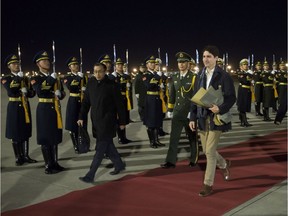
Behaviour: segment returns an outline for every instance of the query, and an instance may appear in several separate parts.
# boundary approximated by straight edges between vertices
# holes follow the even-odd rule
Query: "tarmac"
[[[68,170],[51,176],[44,173],[44,162],[40,147],[36,142],[36,123],[35,112],[38,99],[37,97],[30,99],[32,114],[33,134],[30,140],[30,157],[37,160],[39,163],[31,164],[25,164],[21,166],[16,166],[11,141],[5,138],[6,110],[8,100],[5,89],[2,86],[1,91],[1,212],[24,207],[64,195],[76,190],[81,190],[115,180],[127,175],[136,174],[154,168],[158,168],[160,164],[164,162],[168,148],[169,134],[161,138],[161,142],[167,145],[163,148],[153,149],[149,147],[149,141],[147,136],[146,129],[140,121],[137,111],[136,101],[134,99],[134,108],[131,112],[131,119],[136,122],[130,123],[127,127],[127,138],[133,140],[133,142],[125,145],[119,145],[116,138],[114,139],[117,149],[126,163],[126,170],[115,176],[112,176],[108,173],[112,170],[106,167],[111,161],[104,159],[101,166],[97,172],[94,184],[86,184],[78,180],[78,177],[85,175],[89,168],[94,153],[95,141],[92,137],[91,132],[91,122],[88,123],[88,131],[91,138],[91,151],[85,154],[75,154],[73,148],[68,131],[63,130],[63,141],[59,146],[59,163]],[[270,189],[224,214],[225,216],[232,215],[258,216],[262,215],[273,216],[282,216],[287,215],[287,179],[276,185]],[[287,129],[287,118],[284,119],[281,125],[277,126],[270,122],[264,122],[262,117],[255,116],[254,106],[252,106],[252,111],[248,115],[248,121],[254,126],[246,128],[240,127],[236,105],[231,109],[233,117],[232,124],[232,130],[222,135],[218,149],[246,141],[256,136],[263,136],[280,130]],[[183,141],[179,148],[178,160],[186,160],[189,154],[188,145]],[[171,122],[169,119],[165,119],[163,126],[165,132],[170,132]],[[68,97],[61,101],[62,107],[62,115],[64,121],[65,119],[65,109]],[[270,117],[273,119],[276,115],[270,111]]]

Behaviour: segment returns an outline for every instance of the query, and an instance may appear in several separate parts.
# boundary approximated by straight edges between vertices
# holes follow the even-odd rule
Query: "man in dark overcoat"
[[[89,79],[84,96],[79,117],[78,124],[83,125],[83,117],[87,115],[91,108],[91,116],[93,137],[96,138],[96,152],[95,154],[89,170],[85,176],[78,178],[85,182],[93,182],[96,172],[102,161],[105,153],[109,155],[109,159],[112,161],[115,168],[110,174],[115,175],[125,169],[125,165],[121,159],[119,154],[113,142],[113,138],[116,136],[117,124],[118,121],[120,129],[124,129],[126,120],[124,103],[121,98],[121,93],[119,87],[114,81],[109,79],[107,75],[105,75],[106,67],[103,63],[96,63],[94,66],[94,76]]]

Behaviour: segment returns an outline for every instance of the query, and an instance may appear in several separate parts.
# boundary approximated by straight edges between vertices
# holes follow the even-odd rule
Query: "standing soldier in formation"
[[[283,62],[282,60],[279,65],[279,70],[277,74],[276,73],[276,78],[278,82],[278,101],[279,105],[276,116],[274,122],[277,125],[281,124],[282,121],[287,111],[287,81],[288,83],[287,76],[288,75],[284,60]]]
[[[246,112],[250,112],[251,110],[251,98],[252,94],[251,89],[251,82],[253,77],[253,73],[249,70],[248,65],[248,59],[242,59],[240,62],[240,71],[238,74],[238,79],[239,83],[237,99],[237,105],[239,113],[239,118],[241,122],[240,126],[245,127],[247,127],[252,126],[247,120]]]
[[[263,101],[263,89],[262,72],[262,65],[260,61],[258,61],[255,66],[255,70],[253,73],[254,92],[255,96],[255,106],[256,116],[263,116],[263,115],[260,110],[261,104]]]
[[[109,79],[113,80],[119,85],[117,85],[120,89],[122,97],[121,96],[121,101],[123,102],[125,109],[126,115],[125,113],[126,119],[125,125],[128,125],[130,122],[130,117],[131,103],[129,95],[129,90],[131,86],[130,79],[129,75],[125,74],[123,68],[123,66],[124,62],[120,59],[122,58],[117,58],[116,63],[115,71],[109,76]],[[126,134],[126,129],[121,129],[119,123],[117,127],[118,140],[119,144],[126,144],[132,142],[131,140],[127,139]]]
[[[274,89],[274,76],[269,69],[269,65],[267,61],[266,60],[263,64],[262,81],[263,79],[263,107],[264,121],[272,121],[272,120],[269,116],[269,107],[273,107],[275,102]]]
[[[65,168],[58,164],[58,146],[62,141],[62,127],[62,121],[60,101],[65,97],[65,94],[62,83],[55,71],[51,74],[49,73],[50,69],[50,59],[48,53],[45,51],[40,51],[34,56],[33,62],[38,66],[39,70],[38,74],[31,78],[31,83],[36,93],[39,98],[39,102],[37,106],[36,115],[37,138],[37,142],[41,147],[42,152],[45,163],[45,174],[53,174],[64,170]]]
[[[161,71],[161,67],[160,67],[162,63],[162,60],[158,58],[156,58],[155,63],[155,70],[160,77],[161,77],[160,82],[160,91],[159,91],[161,102],[162,100],[162,107],[163,117],[162,124],[159,129],[158,134],[160,136],[164,136],[169,134],[163,130],[163,121],[166,115],[167,110],[168,96],[168,86],[167,88],[168,81],[168,77]]]
[[[79,71],[79,63],[76,57],[70,57],[67,61],[66,63],[69,68],[71,72],[64,79],[64,83],[69,91],[70,92],[66,110],[66,116],[65,129],[69,131],[72,141],[75,153],[78,153],[78,126],[77,122],[79,117],[79,113],[81,108],[81,102],[83,98],[84,92],[86,88],[86,80],[82,72]],[[83,126],[86,130],[87,128],[87,119],[85,119]]]
[[[130,113],[130,110],[132,110],[133,108],[133,90],[132,86],[133,88],[132,81],[132,76],[129,72],[128,70],[128,66],[127,63],[124,63],[123,66],[123,70],[125,75],[127,75],[127,80],[128,78],[127,84],[127,88],[128,92],[126,93],[128,93],[131,106],[131,109],[130,108],[129,112],[129,122],[132,123],[135,121],[131,120]]]
[[[218,60],[216,62],[217,66],[221,67],[220,68],[224,70],[224,63],[222,58],[218,58]]]
[[[189,141],[191,154],[190,159],[189,166],[191,167],[195,166],[198,160],[198,154],[197,135],[196,131],[192,131],[189,127],[189,114],[191,103],[190,99],[192,98],[193,94],[194,86],[196,75],[189,68],[190,55],[184,52],[178,52],[176,55],[177,61],[178,63],[179,73],[172,76],[172,81],[170,89],[170,93],[168,107],[168,117],[172,118],[171,132],[168,152],[166,158],[165,163],[160,165],[163,168],[174,168],[177,160],[178,147],[179,141],[183,128],[185,128]]]
[[[150,148],[157,148],[161,146],[166,146],[159,142],[158,133],[159,129],[162,125],[163,118],[162,115],[163,114],[162,109],[162,102],[159,94],[161,82],[161,78],[155,70],[155,62],[156,58],[152,55],[145,59],[147,70],[143,75],[142,79],[145,85],[145,101],[144,116],[144,120],[143,124],[147,127],[147,131],[150,142]]]
[[[102,55],[99,59],[99,62],[105,64],[106,68],[106,72],[105,73],[109,76],[107,77],[111,76],[112,61],[109,55],[107,54]]]
[[[277,67],[277,63],[274,61],[272,65],[272,70],[271,72],[274,76],[274,87],[273,85],[274,90],[274,94],[275,98],[274,103],[272,109],[272,110],[274,113],[277,112],[278,94],[278,85],[277,74],[278,72]]]
[[[37,161],[29,157],[29,139],[32,135],[32,123],[30,105],[28,99],[35,96],[35,92],[32,88],[27,77],[24,77],[23,73],[20,68],[20,59],[16,55],[12,54],[6,58],[5,63],[10,70],[11,74],[7,75],[2,78],[1,82],[7,91],[7,94],[9,98],[9,102],[7,106],[6,127],[6,138],[12,140],[12,144],[16,160],[15,162],[17,166],[23,165],[25,162],[30,163],[36,163]]]
[[[134,89],[135,96],[137,100],[138,111],[139,117],[140,115],[140,119],[143,123],[144,119],[144,115],[145,97],[146,92],[145,90],[145,86],[143,80],[142,80],[144,72],[146,71],[146,68],[144,64],[143,63],[139,66],[139,70],[138,73],[135,78]]]

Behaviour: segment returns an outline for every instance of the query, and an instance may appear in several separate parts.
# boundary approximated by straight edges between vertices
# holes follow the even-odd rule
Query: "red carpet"
[[[231,181],[225,182],[221,174],[220,170],[217,170],[215,179],[214,194],[204,198],[197,196],[201,188],[205,164],[205,160],[201,158],[197,167],[191,169],[187,165],[187,161],[178,162],[175,169],[164,170],[160,168],[147,171],[140,174],[127,176],[117,181],[111,182],[91,188],[70,193],[61,197],[23,208],[2,213],[3,216],[33,216],[38,215],[43,216],[70,215],[75,216],[79,215],[124,216],[159,216],[163,215],[167,216],[174,215],[179,216],[194,215],[221,215],[230,210],[261,193],[287,178],[287,131],[285,130],[262,137],[256,137],[246,142],[218,150],[224,157],[228,158],[232,161],[231,174],[232,172]]]

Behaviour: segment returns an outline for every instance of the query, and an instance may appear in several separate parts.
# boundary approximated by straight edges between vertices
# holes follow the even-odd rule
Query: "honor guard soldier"
[[[150,142],[150,147],[157,148],[161,146],[166,146],[159,142],[158,133],[159,128],[162,126],[163,117],[162,116],[163,112],[162,111],[162,102],[159,94],[161,82],[161,78],[155,70],[155,62],[156,58],[152,55],[145,59],[145,63],[147,68],[147,70],[143,75],[142,79],[144,83],[146,92],[145,95],[144,121],[143,124],[147,127],[147,131]]]
[[[274,113],[277,112],[278,95],[278,82],[277,77],[278,69],[277,71],[278,66],[276,62],[274,61],[272,65],[272,70],[271,72],[274,76],[274,90],[275,102],[272,108],[274,109],[272,109]]]
[[[266,60],[263,64],[262,81],[263,79],[263,107],[264,121],[272,121],[272,120],[269,116],[269,107],[273,107],[275,102],[274,89],[274,76],[269,69],[269,64]]]
[[[288,75],[284,60],[283,62],[282,60],[279,65],[279,70],[277,74],[276,73],[276,78],[278,82],[278,101],[279,105],[277,113],[275,118],[274,123],[278,125],[282,122],[283,118],[284,118],[287,111],[287,80],[287,75]]]
[[[160,91],[159,91],[161,102],[162,100],[162,105],[163,119],[164,121],[165,116],[166,116],[168,99],[169,95],[168,94],[168,85],[167,87],[168,81],[168,77],[162,72],[160,67],[162,63],[162,60],[158,58],[156,58],[155,63],[155,70],[160,77],[161,77],[160,84]],[[162,124],[160,128],[159,127],[158,135],[160,136],[164,136],[169,134],[163,130],[163,122],[162,120]]]
[[[218,60],[216,62],[217,66],[221,67],[220,68],[224,70],[224,63],[222,58],[218,58]]]
[[[247,112],[251,112],[251,99],[252,95],[251,88],[251,83],[253,76],[253,72],[249,70],[248,65],[248,59],[242,59],[240,62],[240,70],[237,75],[239,83],[238,89],[237,104],[237,108],[239,112],[239,118],[241,122],[240,126],[245,127],[253,126],[247,121],[246,111]]]
[[[189,113],[191,105],[190,99],[192,98],[196,76],[189,68],[189,61],[191,60],[191,56],[184,52],[178,52],[176,56],[178,64],[179,73],[173,75],[170,90],[169,100],[168,107],[168,117],[172,118],[171,132],[169,144],[169,147],[165,161],[165,163],[160,165],[163,168],[174,168],[177,160],[178,146],[182,130],[185,128],[189,141],[191,154],[190,159],[189,166],[195,166],[198,160],[197,131],[192,131],[189,127],[189,120],[190,116]]]
[[[145,101],[146,89],[143,80],[142,80],[144,72],[146,71],[146,67],[143,62],[139,67],[139,69],[138,73],[135,78],[134,87],[134,91],[136,99],[137,99],[138,113],[142,122],[144,121],[144,111]]]
[[[194,59],[192,57],[189,61],[189,70],[196,74],[200,71],[199,70]]]
[[[263,89],[262,72],[262,65],[260,61],[258,61],[255,66],[255,69],[253,73],[254,90],[255,100],[255,108],[256,116],[263,116],[263,115],[260,110],[261,104],[263,101]]]
[[[131,103],[129,95],[129,90],[131,86],[130,79],[129,75],[125,74],[123,68],[123,66],[124,62],[120,59],[122,58],[117,58],[116,63],[115,71],[109,76],[109,79],[114,80],[118,85],[120,89],[122,97],[122,101],[125,107],[126,115],[126,120],[125,125],[128,125],[130,122],[130,117]],[[131,140],[127,139],[126,134],[126,129],[121,129],[119,128],[119,124],[117,124],[117,128],[118,140],[119,144],[126,144],[132,142]]]
[[[71,57],[67,60],[66,64],[69,68],[70,69],[70,73],[64,78],[64,83],[69,91],[70,92],[69,97],[67,104],[66,112],[65,125],[65,129],[69,131],[72,140],[73,146],[75,153],[78,153],[78,126],[77,122],[79,117],[79,113],[81,108],[81,102],[83,98],[84,92],[86,89],[86,80],[82,72],[79,71],[79,62],[77,58],[75,57]],[[87,117],[84,122],[83,126],[87,131]]]
[[[18,56],[11,54],[6,58],[5,63],[11,72],[9,75],[2,77],[1,82],[6,90],[9,100],[7,107],[6,126],[6,133],[5,135],[7,139],[11,139],[16,161],[15,161],[17,166],[23,165],[25,162],[30,163],[36,163],[37,161],[29,157],[29,139],[32,135],[32,123],[30,105],[28,99],[35,96],[35,92],[32,88],[27,77],[24,77],[23,73],[20,69],[20,61]]]
[[[127,63],[125,63],[124,62],[123,67],[124,74],[126,74],[128,79],[127,84],[128,92],[129,94],[129,98],[131,106],[131,111],[133,108],[133,91],[132,86],[133,88],[132,81],[132,75],[129,73]],[[129,122],[131,123],[135,121],[131,120],[131,119],[129,116]],[[130,113],[130,111],[128,112]],[[128,115],[130,116],[130,114]]]
[[[51,74],[49,73],[50,69],[50,59],[48,53],[45,51],[40,51],[34,56],[33,62],[38,66],[39,70],[38,74],[31,78],[31,83],[36,93],[39,98],[39,102],[37,106],[36,113],[37,141],[38,144],[41,145],[42,154],[45,161],[45,174],[53,174],[64,170],[65,168],[58,164],[58,146],[62,141],[62,121],[60,101],[65,97],[65,94],[62,83],[57,74],[54,72]]]
[[[109,55],[107,54],[105,54],[101,56],[98,61],[101,63],[105,64],[106,68],[106,73],[108,76],[109,77],[110,77],[112,72],[111,71],[112,65],[112,61]]]

